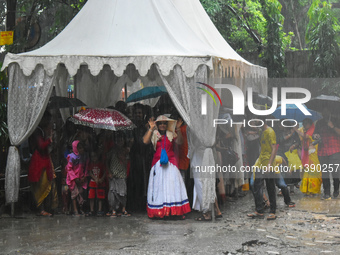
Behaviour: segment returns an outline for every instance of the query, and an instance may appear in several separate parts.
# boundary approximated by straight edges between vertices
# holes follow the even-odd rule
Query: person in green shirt
[[[262,121],[259,121],[259,125],[263,124],[261,128],[262,132],[260,142],[261,150],[260,155],[255,164],[256,169],[253,175],[254,181],[254,185],[253,192],[255,203],[255,212],[247,215],[248,217],[253,218],[264,218],[264,213],[263,194],[264,182],[266,182],[266,185],[270,203],[270,213],[266,220],[272,220],[276,219],[276,204],[275,175],[273,167],[277,149],[276,140],[276,135],[274,130],[266,124],[264,115],[258,118]]]

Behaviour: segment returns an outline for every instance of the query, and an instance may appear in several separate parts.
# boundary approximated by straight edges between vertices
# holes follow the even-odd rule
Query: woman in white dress
[[[190,207],[184,183],[178,167],[178,163],[173,150],[174,142],[181,144],[183,140],[180,130],[182,122],[177,122],[162,115],[154,121],[149,121],[150,128],[145,134],[142,141],[146,144],[152,142],[155,152],[152,163],[152,166],[149,179],[147,199],[147,212],[149,218],[162,218],[170,216],[175,216],[185,220],[184,214],[190,212]],[[162,149],[165,149],[167,155],[168,161],[163,162]]]

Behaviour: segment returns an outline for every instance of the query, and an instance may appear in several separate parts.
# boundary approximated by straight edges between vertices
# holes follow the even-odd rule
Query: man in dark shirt
[[[330,176],[332,172],[334,191],[333,195],[335,199],[339,194],[339,181],[340,171],[339,167],[340,161],[340,123],[332,115],[330,111],[327,107],[324,107],[322,112],[323,118],[316,123],[315,132],[314,130],[313,138],[319,143],[318,150],[318,155],[320,163],[318,170],[322,171],[322,176],[324,192],[322,199],[329,200],[331,199],[330,192],[331,185],[330,182]]]

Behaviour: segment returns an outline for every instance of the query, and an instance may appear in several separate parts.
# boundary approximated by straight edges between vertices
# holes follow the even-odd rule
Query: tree
[[[43,27],[48,35],[43,43],[44,44],[55,37],[69,22],[79,11],[86,2],[86,0],[10,0],[6,0],[6,13],[2,12],[1,15],[5,15],[6,19],[6,30],[15,30],[14,44],[6,47],[7,51],[10,51],[14,53],[19,53],[28,50],[28,39],[30,35],[30,30],[33,24],[37,22],[40,23],[44,23],[49,24]],[[0,18],[4,21],[4,16]],[[46,31],[46,28],[50,29]]]
[[[340,28],[338,20],[335,15],[331,4],[325,1],[322,4],[320,0],[313,0],[312,4],[308,12],[309,21],[306,34],[306,40],[311,50],[310,56],[313,61],[313,69],[311,73],[311,77],[324,78],[334,78],[339,77],[337,70],[336,61],[339,56],[339,45],[340,41],[339,34]],[[321,85],[321,93],[340,95],[340,84],[337,80],[331,79],[325,79]]]
[[[284,26],[284,30],[287,34],[289,31],[293,31],[296,37],[292,37],[291,49],[297,49],[302,50],[306,48],[305,37],[305,33],[308,21],[306,18],[308,9],[309,9],[311,2],[310,0],[279,0],[282,6],[282,14],[285,18]]]
[[[281,78],[286,76],[285,63],[285,51],[290,42],[291,33],[287,36],[283,30],[283,26],[284,18],[281,12],[282,5],[276,0],[260,0],[261,6],[262,4],[263,15],[266,20],[266,31],[265,33],[267,42],[266,47],[263,53],[263,60],[267,67],[268,71],[268,76],[271,78]]]
[[[332,10],[332,5],[325,1],[320,8],[321,0],[314,0],[308,12],[309,23],[308,23],[306,35],[306,40],[311,50],[311,56],[314,62],[313,76],[321,78],[332,78],[337,77],[336,65],[336,59],[339,53],[339,34],[340,28],[339,23]]]
[[[264,31],[264,23],[265,21],[260,10],[261,6],[257,1],[245,0],[247,1],[231,0],[222,0],[218,1],[206,0],[200,0],[203,6],[221,34],[235,50],[240,52],[249,51],[261,51],[263,45],[262,38]]]
[[[200,0],[217,28],[229,44],[238,52],[257,51],[262,60],[264,65],[268,68],[269,77],[285,77],[285,50],[289,47],[293,33],[289,32],[287,35],[283,30],[284,17],[281,13],[282,6],[278,0],[222,0],[218,1]]]

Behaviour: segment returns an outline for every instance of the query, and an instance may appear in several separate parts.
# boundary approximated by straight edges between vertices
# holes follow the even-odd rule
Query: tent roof
[[[59,63],[64,63],[70,74],[74,76],[81,65],[87,64],[92,74],[97,75],[105,64],[109,64],[117,76],[122,75],[128,64],[133,63],[142,76],[146,75],[151,65],[156,62],[163,74],[167,75],[177,63],[181,65],[187,76],[192,76],[199,65],[204,64],[212,68],[212,57],[235,60],[249,66],[255,67],[237,54],[222,37],[208,16],[198,0],[103,0],[99,2],[95,0],[88,0],[84,7],[60,34],[51,41],[39,49],[20,54],[7,54],[4,62],[3,68],[16,61],[23,70],[25,75],[30,75],[35,68],[37,64],[42,64],[48,73],[52,74]],[[256,67],[262,69],[266,68]]]

